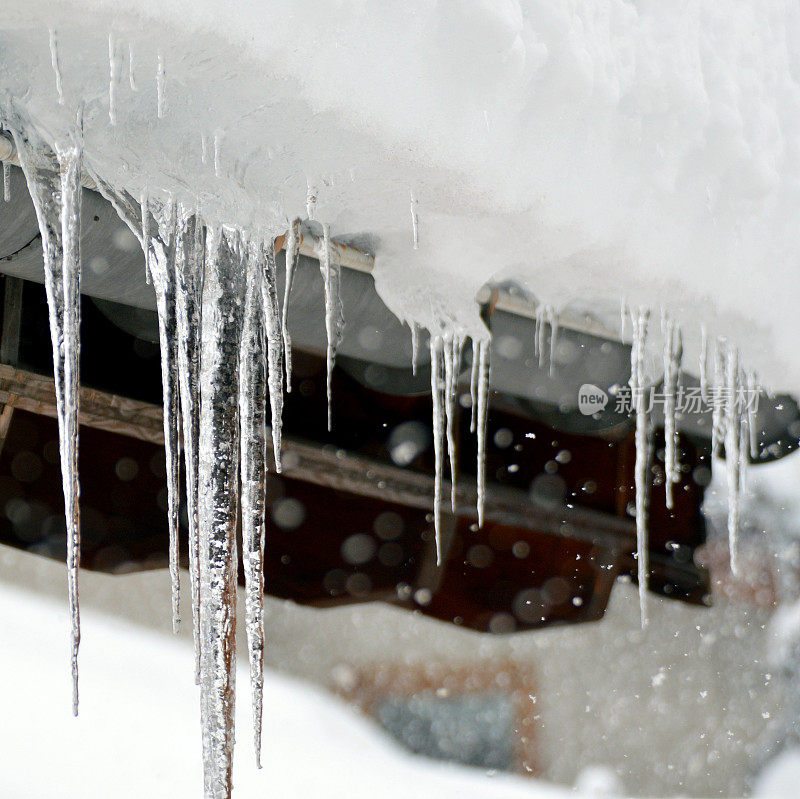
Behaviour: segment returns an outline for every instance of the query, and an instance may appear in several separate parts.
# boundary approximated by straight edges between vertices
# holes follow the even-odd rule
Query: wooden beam
[[[287,477],[356,494],[423,509],[431,509],[434,481],[432,476],[370,459],[327,445],[319,445],[284,436],[283,443],[283,470]],[[635,549],[635,527],[632,520],[580,507],[550,506],[535,502],[524,491],[490,484],[486,497],[485,514],[487,521],[542,533],[589,542],[612,552],[615,557]],[[162,410],[160,406],[84,387],[80,391],[80,424],[163,446]],[[51,417],[56,418],[54,379],[0,363],[0,404]],[[457,487],[456,517],[475,518],[476,491],[472,485],[463,480]],[[693,567],[651,552],[651,562],[669,574],[694,573]],[[442,489],[446,495],[450,489],[445,485]]]

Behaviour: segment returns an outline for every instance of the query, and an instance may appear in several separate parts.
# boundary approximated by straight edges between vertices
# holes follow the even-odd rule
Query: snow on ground
[[[190,640],[173,639],[88,609],[83,612],[81,715],[72,718],[67,660],[67,621],[64,603],[0,582],[0,615],[5,648],[0,663],[2,699],[0,794],[6,799],[88,799],[92,797],[195,797],[202,794],[198,690],[192,683]],[[488,776],[481,771],[427,761],[404,753],[371,724],[336,699],[307,684],[268,671],[264,687],[265,712],[263,770],[256,770],[250,738],[249,702],[243,693],[236,722],[240,732],[235,761],[234,785],[237,797],[407,797],[413,787],[413,795],[463,799],[542,797],[555,799],[575,794],[533,780],[512,776]],[[88,573],[82,577],[87,588],[110,578]],[[239,681],[246,694],[247,677],[245,668],[239,670]]]
[[[514,277],[547,302],[588,306],[613,325],[620,298],[670,308],[685,324],[689,358],[704,319],[712,332],[730,335],[743,350],[743,360],[776,389],[800,389],[800,360],[795,357],[800,291],[796,210],[800,204],[800,6],[790,2],[573,0],[556,4],[539,0],[386,3],[382,0],[230,0],[221,15],[216,0],[29,0],[5,10],[0,29],[1,85],[53,136],[72,123],[78,101],[86,101],[86,160],[132,192],[168,190],[201,205],[206,215],[249,226],[281,227],[291,215],[306,215],[307,195],[316,196],[315,217],[331,223],[334,236],[367,235],[376,249],[376,284],[395,312],[431,326],[447,318],[475,328],[474,293],[491,276]],[[65,104],[58,105],[47,29],[52,29]],[[158,55],[164,67],[163,118],[156,117]],[[412,242],[411,194],[419,213],[419,249]],[[109,73],[115,77],[115,127],[109,124]],[[127,74],[133,63],[135,92]]]

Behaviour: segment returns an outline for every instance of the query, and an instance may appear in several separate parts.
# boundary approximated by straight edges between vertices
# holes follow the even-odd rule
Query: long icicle
[[[336,350],[341,340],[344,321],[340,293],[341,271],[339,265],[334,257],[330,236],[330,226],[326,222],[323,226],[323,235],[322,248],[320,254],[320,267],[324,281],[325,309],[325,323],[327,338],[327,351],[326,355],[327,369],[328,431],[332,430],[332,377]]]
[[[699,373],[701,397],[704,403],[708,403],[709,399],[708,392],[708,337],[706,327],[703,323],[701,326],[701,350],[699,358]]]
[[[486,491],[486,441],[488,425],[489,392],[490,384],[490,340],[480,340],[478,348],[479,365],[478,370],[477,414],[477,512],[479,529],[483,526]]]
[[[80,285],[80,239],[81,171],[80,129],[74,141],[60,148],[59,156],[28,126],[23,123],[11,106],[5,109],[5,124],[10,129],[34,206],[41,236],[53,358],[54,376],[67,533],[67,565],[69,604],[72,633],[71,666],[73,690],[72,702],[74,715],[78,714],[78,655],[80,640],[78,573],[80,558],[79,484],[77,466],[78,436]]]
[[[202,278],[204,266],[204,228],[199,218],[181,209],[178,215],[178,226],[176,244],[176,285],[175,298],[178,340],[178,367],[188,519],[188,546],[195,663],[195,680],[199,685],[200,675],[199,563],[198,489],[198,462],[200,403],[200,336],[202,289]]]
[[[444,362],[446,357],[444,352],[445,344],[441,336],[430,334],[431,372],[432,416],[433,435],[435,462],[434,501],[434,526],[435,534],[437,567],[442,561],[441,514],[442,476],[444,466],[445,388]]]
[[[631,393],[636,414],[636,431],[635,435],[636,447],[635,472],[636,502],[637,562],[641,626],[644,630],[648,623],[647,604],[648,570],[648,534],[650,435],[649,412],[648,403],[645,396],[644,358],[649,318],[649,310],[641,307],[637,314],[632,314],[633,342],[631,353],[631,376],[630,381]]]
[[[725,397],[724,397],[726,374],[726,343],[724,339],[718,337],[715,343],[714,360],[714,375],[713,392],[708,392],[712,403],[712,453],[714,457],[721,458],[722,450],[722,445],[726,435]]]
[[[728,529],[731,573],[738,575],[738,545],[740,502],[740,460],[741,416],[739,412],[739,363],[738,350],[730,344],[727,349],[725,365],[725,418],[726,422],[725,451],[728,498]]]
[[[476,430],[477,400],[477,387],[479,360],[478,344],[473,336],[471,342],[472,358],[470,372],[470,432],[474,434]]]
[[[456,393],[457,371],[456,359],[460,356],[461,346],[459,338],[453,334],[447,334],[444,339],[445,399],[446,433],[448,456],[450,467],[451,495],[451,510],[455,514],[456,504],[457,462],[457,451],[455,434],[456,412]]]
[[[176,280],[175,265],[176,241],[176,206],[171,201],[158,211],[157,226],[143,224],[151,212],[146,203],[142,208],[143,228],[147,227],[150,232],[150,241],[144,241],[148,270],[152,277],[158,315],[161,362],[163,413],[168,499],[169,557],[171,582],[173,631],[177,633],[180,625],[179,590],[180,575],[179,566],[179,513],[180,509],[178,420],[179,412],[178,339],[176,305]]]
[[[663,356],[664,378],[664,395],[665,479],[666,508],[671,510],[673,506],[673,487],[680,479],[680,469],[678,453],[678,434],[676,422],[676,403],[682,356],[682,339],[680,327],[670,318],[666,318],[664,326],[664,343]]]
[[[240,253],[233,233],[212,229],[208,231],[202,314],[201,400],[199,470],[200,565],[201,636],[203,643],[201,655],[201,711],[205,796],[209,799],[230,799],[234,737],[236,590],[236,537],[238,500],[239,421],[238,410],[239,382],[238,361],[243,319],[243,271]]]
[[[78,452],[79,448],[80,347],[81,227],[82,183],[82,159],[81,144],[74,141],[63,149],[56,147],[61,168],[61,218],[63,257],[62,271],[64,310],[63,344],[64,350],[64,423],[66,430],[62,459],[62,470],[67,528],[67,556],[72,634],[73,714],[78,715],[78,652],[80,641],[80,627],[78,573],[80,562],[80,528]]]
[[[264,639],[263,614],[264,579],[263,566],[265,537],[266,443],[265,415],[267,388],[266,384],[264,307],[262,245],[258,242],[249,244],[243,326],[239,362],[240,392],[239,397],[241,466],[241,506],[243,559],[245,583],[245,614],[251,689],[253,737],[257,767],[261,768],[261,740],[263,697]]]
[[[292,351],[292,344],[288,326],[288,316],[290,295],[293,281],[294,272],[299,260],[300,230],[301,219],[297,218],[290,224],[287,234],[285,252],[285,282],[282,315],[282,331],[284,343],[284,362],[286,378],[286,392],[291,393]]]
[[[283,362],[284,348],[283,332],[277,290],[277,271],[273,240],[270,238],[261,244],[261,254],[262,272],[261,287],[267,349],[268,369],[268,385],[271,415],[271,425],[275,466],[278,473],[282,471],[281,453],[282,449],[282,423],[284,366]]]
[[[416,322],[409,322],[411,341],[411,347],[412,355],[411,359],[412,375],[416,377],[417,371],[418,359],[419,341],[418,328]]]

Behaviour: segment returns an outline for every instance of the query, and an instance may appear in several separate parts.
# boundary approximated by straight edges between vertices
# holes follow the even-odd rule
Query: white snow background
[[[165,797],[172,799],[195,797],[203,794],[198,697],[199,688],[193,684],[191,638],[173,638],[102,613],[89,601],[82,607],[81,716],[72,717],[69,670],[65,668],[69,626],[65,601],[40,595],[0,581],[0,616],[5,645],[0,662],[0,714],[0,795],[5,799],[69,799]],[[236,706],[239,743],[234,759],[234,793],[240,799],[265,796],[346,798],[432,796],[442,799],[557,799],[574,794],[530,778],[507,775],[490,776],[479,770],[439,763],[407,754],[357,712],[318,688],[268,670],[264,682],[265,707],[262,770],[256,769],[252,748],[247,665],[242,663],[237,674],[243,693]],[[120,586],[118,577],[83,572],[82,591],[89,597],[111,599]],[[0,557],[7,568],[16,563],[22,569],[32,556],[3,549]]]

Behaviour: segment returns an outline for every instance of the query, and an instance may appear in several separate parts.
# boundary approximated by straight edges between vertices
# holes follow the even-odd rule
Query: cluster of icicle
[[[82,114],[65,140],[49,144],[7,98],[3,111],[5,128],[11,132],[36,212],[42,240],[50,320],[68,538],[68,575],[72,636],[73,712],[78,712],[78,650],[80,638],[78,588],[80,537],[78,470],[80,238],[82,180],[90,178],[140,242],[145,256],[146,275],[155,292],[160,337],[168,500],[169,555],[174,631],[179,629],[179,467],[183,449],[189,529],[188,553],[195,655],[195,681],[200,685],[205,791],[207,797],[230,797],[233,744],[236,594],[238,563],[236,532],[240,502],[241,510],[246,617],[256,757],[260,767],[264,634],[263,628],[265,499],[270,428],[275,468],[280,473],[283,393],[291,381],[291,341],[287,331],[289,295],[300,246],[300,219],[289,224],[286,236],[286,278],[282,310],[277,291],[275,240],[280,231],[246,232],[238,228],[205,223],[198,211],[171,200],[144,195],[137,199],[113,187],[83,164]],[[456,502],[455,406],[465,337],[444,333],[431,337],[434,442],[437,462],[434,506],[437,554],[442,559],[441,525],[442,457],[445,437],[450,458],[453,508]],[[327,356],[328,421],[331,425],[331,376],[344,322],[340,294],[341,270],[325,224],[318,256],[324,285]],[[472,344],[472,429],[478,432],[478,517],[482,525],[485,492],[484,459],[489,390],[489,341]],[[418,328],[412,326],[415,369]]]
[[[731,571],[738,574],[738,540],[740,499],[746,484],[746,469],[749,459],[758,456],[755,410],[751,395],[759,390],[754,374],[741,370],[738,349],[721,337],[714,342],[713,375],[709,380],[709,346],[706,331],[703,327],[700,360],[700,392],[703,402],[712,407],[712,452],[715,457],[725,454],[728,489],[728,529]],[[651,312],[647,307],[628,308],[623,301],[621,317],[621,335],[624,340],[628,319],[632,332],[630,389],[635,420],[635,509],[637,548],[637,574],[642,628],[647,626],[648,538],[649,496],[651,483],[650,470],[653,428],[651,418],[653,388],[649,386],[645,365],[645,354]],[[673,509],[673,488],[681,480],[681,473],[677,419],[677,403],[683,354],[682,333],[679,324],[662,312],[661,325],[663,348],[664,476],[666,508]],[[743,390],[748,399],[742,408]]]
[[[430,366],[433,415],[433,434],[435,461],[434,513],[437,565],[441,565],[443,557],[443,539],[441,529],[441,514],[445,440],[450,467],[450,501],[452,513],[457,513],[457,445],[455,431],[457,412],[458,383],[466,337],[449,332],[439,335],[430,334]],[[485,456],[490,374],[489,343],[487,339],[472,339],[472,358],[470,380],[471,416],[470,431],[477,434],[477,506],[478,526],[482,527],[483,523],[486,488],[485,483]],[[413,350],[416,354],[416,330],[412,327],[414,339]],[[416,373],[416,356],[412,358],[413,369]]]

